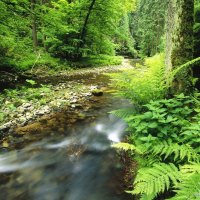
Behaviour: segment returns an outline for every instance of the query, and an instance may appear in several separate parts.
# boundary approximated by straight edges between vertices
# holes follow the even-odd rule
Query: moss
[[[193,59],[193,53],[194,49],[193,40],[193,35],[194,13],[194,1],[192,0],[176,0],[176,15],[175,20],[170,23],[175,23],[174,28],[175,26],[173,33],[173,43],[171,57],[171,61],[173,68],[175,68],[184,64]],[[187,93],[191,91],[192,82],[191,81],[191,74],[188,69],[186,69],[181,72],[174,82],[172,90],[175,92],[173,93],[179,93],[183,92]]]
[[[99,89],[96,89],[92,91],[92,94],[95,96],[102,96],[103,95],[103,91]]]
[[[177,11],[178,9],[177,19],[175,25],[174,38],[173,42],[172,57],[172,66],[177,66],[181,65],[185,63],[193,58],[193,25],[194,21],[193,17],[194,9],[193,5],[195,5],[190,1],[192,0],[181,0],[177,1]]]

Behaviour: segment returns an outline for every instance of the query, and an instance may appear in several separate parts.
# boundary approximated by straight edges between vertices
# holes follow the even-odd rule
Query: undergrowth
[[[119,56],[112,56],[100,54],[96,56],[94,56],[84,57],[80,60],[76,62],[69,62],[71,67],[73,68],[77,68],[94,67],[103,66],[120,65],[122,63],[123,59],[123,57]]]
[[[80,60],[74,61],[64,60],[66,59],[61,60],[52,56],[48,53],[39,50],[36,52],[28,52],[26,51],[20,54],[16,55],[13,59],[9,59],[9,62],[0,63],[0,70],[7,71],[36,71],[54,71],[69,70],[73,68],[76,69],[76,68],[95,67],[117,65],[118,65],[122,64],[123,58],[124,57],[118,56],[112,56],[100,54],[95,56],[93,55],[86,57],[84,57]]]
[[[111,74],[112,82],[113,85],[118,89],[116,95],[124,97],[131,100],[133,103],[139,105],[147,103],[151,100],[154,100],[163,98],[165,93],[165,80],[163,79],[164,73],[164,56],[165,55],[161,54],[153,57],[154,58],[149,58],[145,60],[145,66],[141,68],[142,67],[139,67],[135,70],[123,71],[125,72],[119,73]]]
[[[189,96],[182,93],[170,98],[166,99],[167,90],[171,85],[174,79],[182,69],[191,67],[195,62],[199,62],[199,58],[189,62],[179,67],[166,77],[164,73],[163,55],[158,55],[145,61],[146,68],[139,68],[130,73],[125,73],[122,75],[113,74],[114,85],[118,87],[117,95],[125,97],[129,99],[134,103],[134,107],[139,107],[139,109],[123,109],[112,112],[127,122],[130,134],[128,143],[122,143],[114,144],[113,147],[128,152],[138,164],[137,174],[133,183],[133,190],[127,191],[142,200],[157,200],[161,199],[180,200],[195,200],[200,199],[200,109],[200,93],[195,93]]]
[[[188,96],[181,94],[171,99],[167,99],[152,101],[148,104],[144,106],[144,110],[141,114],[133,115],[134,114],[128,115],[123,119],[128,123],[130,133],[129,144],[124,143],[120,143],[113,145],[114,147],[128,151],[134,152],[134,158],[138,163],[139,169],[133,185],[134,190],[129,193],[140,196],[140,200],[149,199],[147,200],[159,199],[167,192],[171,194],[176,191],[176,195],[171,199],[175,200],[198,199],[200,194],[200,179],[197,180],[200,176],[200,116],[199,101]],[[120,116],[119,111],[117,116]]]

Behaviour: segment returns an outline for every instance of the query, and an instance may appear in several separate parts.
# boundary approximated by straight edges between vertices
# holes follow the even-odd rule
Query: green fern
[[[134,115],[136,112],[136,108],[132,107],[128,107],[130,108],[126,108],[112,111],[111,113],[120,118],[126,121],[129,117]]]
[[[187,174],[196,173],[200,174],[200,163],[192,163],[194,164],[186,165],[185,165],[181,167],[181,171],[183,174]]]
[[[150,195],[142,194],[140,198],[140,200],[151,200],[155,198],[157,196],[154,194]]]
[[[126,98],[131,100],[134,104],[141,105],[145,103],[147,103],[151,100],[154,100],[159,99],[163,97],[165,93],[166,86],[164,78],[164,57],[163,53],[158,55],[153,56],[155,57],[145,59],[145,66],[141,69],[128,70],[125,72],[110,75],[112,79],[112,83],[114,87],[118,89],[117,95],[122,96]]]
[[[140,154],[143,154],[143,151],[139,148],[132,144],[126,143],[124,143],[120,142],[122,143],[117,143],[112,145],[112,147],[126,151],[134,151]]]
[[[191,68],[194,64],[200,63],[200,57],[194,59],[190,61],[189,61],[186,63],[176,68],[171,73],[167,78],[167,83],[168,87],[171,87],[172,84],[174,79],[175,79],[176,76],[184,70]]]
[[[181,180],[176,187],[178,189],[174,190],[176,193],[175,197],[174,197],[169,200],[195,200],[200,199],[200,163],[192,163],[194,164],[186,165],[182,166],[180,170],[181,176]]]
[[[135,159],[137,163],[140,168],[152,167],[154,164],[162,162],[162,161],[160,157],[156,157],[148,154],[138,154],[140,155],[135,155],[134,159]]]
[[[161,193],[166,192],[164,191],[169,190],[171,183],[176,186],[180,178],[180,173],[178,169],[174,164],[170,163],[171,164],[160,163],[156,163],[150,168],[142,168],[138,170],[138,174],[136,178],[134,183],[135,187],[132,193],[133,194],[140,194],[144,196],[145,195],[146,195],[148,199],[150,197],[154,197]]]
[[[163,141],[158,144],[154,145],[152,145],[150,152],[151,152],[155,155],[160,155],[160,156],[164,155],[165,156],[164,159],[168,158],[169,157],[173,157],[175,162],[178,159],[184,160],[185,158],[189,161],[199,161],[200,158],[198,152],[192,148],[189,144],[181,144],[181,145],[177,143],[172,143],[168,141]]]
[[[200,174],[195,173],[188,177],[186,177],[182,180],[178,186],[178,190],[175,190],[176,194],[177,193],[175,197],[174,197],[169,200],[199,200],[200,198]]]

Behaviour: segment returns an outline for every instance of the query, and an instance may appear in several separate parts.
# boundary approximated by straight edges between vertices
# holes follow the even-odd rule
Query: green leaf
[[[30,84],[32,86],[36,85],[37,84],[36,81],[32,80],[28,80],[27,78],[26,82]]]
[[[158,123],[156,122],[151,122],[153,123],[150,123],[149,122],[148,127],[153,129],[158,127]]]

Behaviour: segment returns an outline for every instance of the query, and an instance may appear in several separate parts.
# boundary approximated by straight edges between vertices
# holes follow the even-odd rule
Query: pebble
[[[28,103],[23,103],[22,106],[23,108],[27,108],[32,106],[32,104]]]
[[[12,125],[12,122],[8,122],[6,123],[1,126],[0,127],[0,131],[4,130],[8,128]]]

